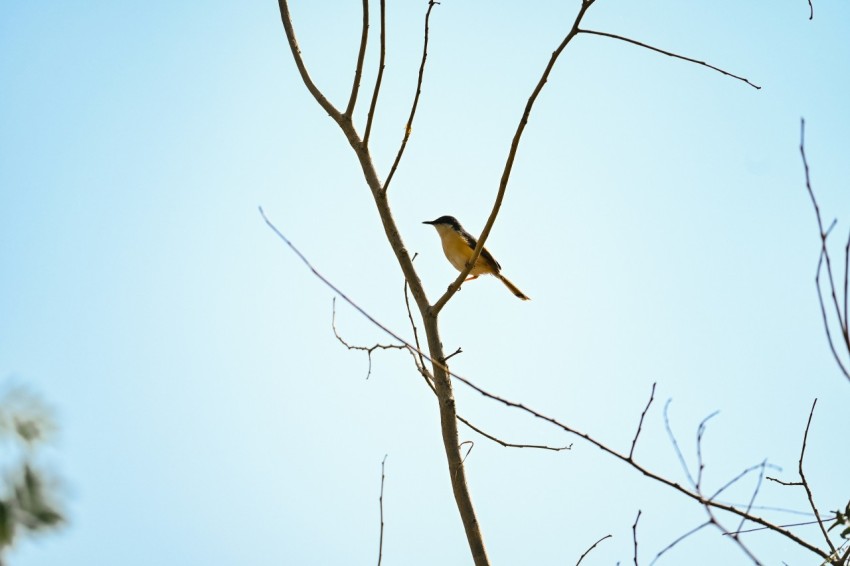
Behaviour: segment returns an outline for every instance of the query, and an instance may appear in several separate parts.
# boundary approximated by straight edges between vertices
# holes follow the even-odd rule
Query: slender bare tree
[[[637,461],[634,454],[646,414],[655,399],[655,386],[638,423],[629,451],[618,450],[584,432],[522,404],[491,393],[452,371],[448,362],[455,353],[446,354],[440,336],[440,314],[464,282],[481,254],[501,209],[519,146],[536,102],[554,67],[573,39],[582,34],[616,40],[704,67],[757,89],[761,88],[745,78],[695,58],[678,54],[624,36],[581,27],[595,0],[582,0],[571,22],[565,26],[563,38],[555,47],[539,78],[532,88],[513,135],[488,219],[464,268],[443,294],[434,300],[428,297],[394,218],[389,198],[389,190],[410,138],[424,80],[428,50],[430,17],[438,2],[429,0],[425,9],[423,43],[416,88],[402,140],[391,166],[383,179],[374,163],[370,143],[380,95],[386,56],[386,0],[380,0],[379,60],[365,123],[362,128],[355,123],[355,110],[360,94],[371,20],[369,0],[362,0],[361,36],[350,93],[343,107],[331,102],[312,78],[301,53],[287,0],[279,0],[280,13],[286,37],[300,77],[313,98],[339,127],[355,154],[375,204],[389,245],[397,261],[404,279],[405,299],[412,295],[419,324],[415,321],[409,301],[407,310],[414,337],[410,342],[379,322],[345,295],[343,291],[317,271],[310,263],[263,214],[268,224],[300,257],[314,273],[340,296],[393,338],[396,344],[367,347],[352,346],[336,333],[337,338],[347,347],[366,350],[369,357],[376,348],[401,347],[410,351],[417,369],[435,394],[439,406],[441,432],[454,499],[463,524],[471,555],[476,566],[490,565],[481,527],[477,518],[464,467],[464,451],[457,432],[459,420],[492,440],[506,445],[560,450],[567,448],[507,443],[477,428],[459,414],[453,389],[453,380],[471,388],[487,398],[525,413],[581,438],[644,475],[699,503],[706,510],[706,522],[677,539],[657,555],[660,556],[676,544],[706,526],[713,526],[729,537],[753,563],[761,563],[740,539],[745,522],[754,523],[809,550],[826,563],[847,566],[849,550],[834,542],[823,526],[829,518],[818,516],[825,539],[822,545],[812,543],[796,535],[785,526],[777,525],[755,514],[752,506],[758,487],[747,505],[733,505],[719,501],[717,497],[743,477],[757,475],[759,487],[770,466],[765,462],[747,468],[718,490],[706,493],[702,480],[704,465],[700,449],[696,473],[690,471],[679,453],[690,483],[684,486],[653,471]],[[799,460],[800,484],[807,490],[813,511],[818,514],[802,467],[809,428],[808,423]],[[638,564],[638,515],[633,525],[634,545],[634,563]],[[707,418],[698,430],[698,447],[707,424]],[[419,325],[424,330],[424,345],[419,343]],[[730,516],[739,521],[736,526],[728,525]],[[671,430],[671,441],[678,447]],[[846,324],[841,327],[846,338]]]

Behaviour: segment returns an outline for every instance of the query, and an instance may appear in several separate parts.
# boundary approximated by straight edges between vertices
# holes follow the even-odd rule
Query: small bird
[[[454,216],[441,216],[435,220],[422,222],[434,226],[440,236],[443,250],[448,260],[458,271],[462,271],[471,257],[477,244],[476,239],[463,228]],[[466,281],[473,280],[483,274],[491,274],[498,278],[516,296],[522,300],[531,300],[509,280],[500,273],[501,267],[485,247],[483,248]]]

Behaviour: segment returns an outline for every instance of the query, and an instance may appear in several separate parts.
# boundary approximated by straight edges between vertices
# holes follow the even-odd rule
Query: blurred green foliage
[[[37,396],[22,387],[10,386],[0,396],[0,444],[2,448],[2,476],[0,480],[0,565],[5,552],[22,534],[40,532],[56,528],[65,521],[53,493],[54,489],[35,462],[41,447],[55,429],[49,410]]]

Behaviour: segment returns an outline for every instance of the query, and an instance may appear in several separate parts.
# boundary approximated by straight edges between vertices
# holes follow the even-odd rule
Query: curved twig
[[[741,81],[760,91],[760,86],[754,84],[747,79],[724,70],[720,68],[702,61],[681,55],[652,46],[620,35],[605,32],[583,29],[578,32],[583,33],[601,36],[619,40],[629,43],[672,57],[707,67],[722,74]]]
[[[315,84],[309,74],[304,63],[291,21],[291,17],[286,0],[279,0],[279,7],[285,32],[295,63],[303,82],[320,106],[339,124],[343,118],[342,115],[328,100]]]
[[[597,545],[608,538],[612,538],[612,534],[607,534],[599,539],[584,552],[580,557],[575,566],[579,566],[583,560]]]

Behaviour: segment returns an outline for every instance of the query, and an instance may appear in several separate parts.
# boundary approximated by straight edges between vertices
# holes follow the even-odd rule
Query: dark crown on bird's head
[[[426,221],[422,223],[436,226],[439,225],[446,225],[458,231],[462,230],[461,225],[455,217],[447,215],[444,215],[432,221]]]

